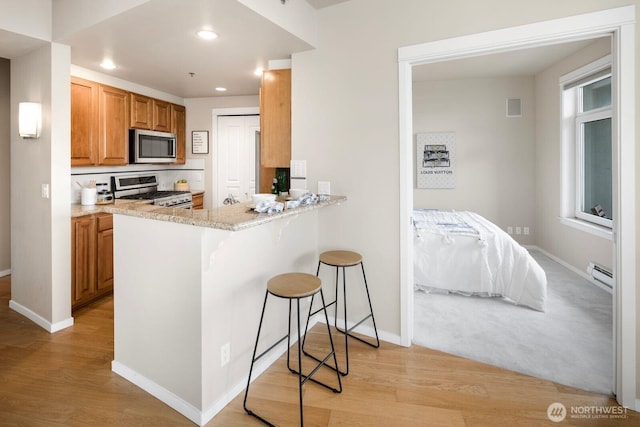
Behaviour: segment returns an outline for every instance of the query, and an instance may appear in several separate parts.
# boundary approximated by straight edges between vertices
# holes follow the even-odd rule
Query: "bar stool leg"
[[[259,359],[263,355],[270,350],[273,346],[268,350],[264,352],[256,358],[256,354],[258,346],[259,339],[264,317],[267,302],[268,294],[268,290],[265,294],[265,298],[264,301],[255,344],[249,373],[243,404],[244,411],[248,414],[258,419],[264,423],[270,426],[275,426],[268,421],[252,411],[247,407],[247,399],[250,385],[251,381],[251,377],[255,361]]]
[[[379,348],[379,338],[368,287],[363,262],[360,262],[370,313],[350,328],[347,329],[347,307],[346,284],[346,267],[342,265],[343,283],[343,299],[344,325],[344,329],[340,329],[337,325],[337,320],[334,319],[334,326],[337,331],[345,335],[346,368],[346,370],[340,373],[344,376],[348,375],[349,371],[348,336],[375,348]],[[361,338],[350,332],[369,318],[371,317],[374,329],[375,337],[375,343]],[[337,299],[338,287],[338,266],[336,266],[336,297]],[[337,311],[337,303],[336,305],[336,313]]]
[[[264,318],[269,291],[266,292],[261,315],[248,378],[244,397],[243,406],[244,410],[250,415],[258,419],[267,425],[273,426],[273,424],[251,410],[247,406],[247,401],[254,364],[258,360],[286,339],[287,341],[287,366],[290,371],[298,375],[299,393],[300,426],[303,426],[304,420],[303,399],[302,388],[307,379],[336,393],[342,393],[342,387],[341,381],[339,373],[336,375],[338,386],[337,389],[311,377],[323,366],[325,366],[335,371],[336,369],[326,363],[333,356],[334,365],[337,366],[337,361],[335,349],[332,339],[324,297],[322,289],[319,289],[320,295],[326,322],[331,351],[323,360],[312,357],[320,363],[308,374],[302,374],[303,338],[301,334],[301,323],[300,298],[296,298],[297,318],[297,331],[298,363],[297,370],[291,367],[290,361],[291,335],[292,298],[289,298],[288,323],[287,335],[281,338],[274,344],[259,355],[256,356],[261,331]]]
[[[303,381],[309,380],[330,390],[336,393],[341,393],[342,387],[340,376],[337,374],[338,388],[335,388],[313,378],[312,375],[323,366],[325,366],[337,372],[340,372],[335,368],[338,366],[336,353],[328,319],[328,315],[326,309],[324,295],[321,289],[320,292],[322,307],[317,312],[323,311],[325,316],[325,320],[327,327],[327,331],[330,343],[331,352],[323,359],[320,359],[304,350],[304,347],[309,320],[307,317],[307,328],[305,328],[305,334],[298,342],[302,354],[303,354],[320,363],[307,375],[301,374],[306,379]],[[334,367],[326,363],[333,355]],[[296,371],[290,367],[288,362],[289,371],[297,374],[302,371]]]

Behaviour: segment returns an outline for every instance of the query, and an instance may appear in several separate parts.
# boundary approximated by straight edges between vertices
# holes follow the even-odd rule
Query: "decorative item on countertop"
[[[271,194],[273,194],[277,195],[278,193],[278,182],[277,178],[273,178],[273,180],[271,190]]]
[[[277,196],[275,194],[263,193],[256,193],[251,195],[252,203],[256,204],[261,201],[275,201]]]
[[[228,197],[223,200],[223,204],[226,205],[228,205],[240,203],[239,200],[237,200],[233,194],[229,193]]]
[[[295,199],[299,199],[306,194],[307,194],[310,192],[306,189],[304,189],[290,188],[289,191],[290,196]]]
[[[97,199],[97,195],[96,184],[95,180],[91,180],[87,186],[82,186],[81,195],[81,205],[90,206],[96,204]]]
[[[174,190],[177,191],[189,191],[189,185],[187,180],[185,179],[179,179],[181,180],[177,180],[174,184]]]
[[[254,210],[259,213],[265,213],[270,214],[283,212],[284,208],[284,203],[278,202],[270,200],[261,200],[256,203]]]
[[[100,205],[113,203],[114,201],[113,195],[109,192],[107,183],[97,183],[96,186],[97,189],[96,204]]]
[[[303,205],[310,205],[318,203],[319,199],[319,197],[315,194],[311,193],[307,193],[300,197],[300,204]]]

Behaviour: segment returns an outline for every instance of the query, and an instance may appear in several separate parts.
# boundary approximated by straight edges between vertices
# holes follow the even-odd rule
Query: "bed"
[[[545,272],[526,250],[501,229],[478,214],[466,211],[450,211],[430,209],[415,209],[413,213],[414,235],[414,282],[417,290],[444,292],[491,297],[502,297],[518,305],[526,306],[539,311],[544,311],[547,285]]]

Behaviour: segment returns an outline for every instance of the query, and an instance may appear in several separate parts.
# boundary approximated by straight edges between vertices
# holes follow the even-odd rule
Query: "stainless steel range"
[[[188,191],[166,191],[158,190],[158,179],[157,174],[148,173],[140,175],[111,176],[111,188],[115,199],[150,200],[153,204],[166,207],[172,207],[190,209],[192,208],[192,194]]]

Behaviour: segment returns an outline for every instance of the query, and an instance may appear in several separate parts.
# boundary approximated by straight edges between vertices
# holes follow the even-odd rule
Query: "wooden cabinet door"
[[[204,196],[204,192],[200,194],[194,195],[192,197],[192,209],[203,209]]]
[[[148,97],[130,92],[130,128],[151,129],[152,123],[152,99]]]
[[[260,96],[260,120],[261,142],[261,166],[268,168],[290,168],[291,152],[291,69],[265,71],[263,75]]]
[[[176,154],[176,164],[186,164],[186,107],[179,105],[171,104],[172,128],[171,132],[176,135],[176,143],[177,147]]]
[[[99,92],[99,143],[98,148],[100,165],[124,165],[128,164],[128,140],[129,118],[129,95],[126,91],[104,85],[100,85]]]
[[[71,166],[88,166],[97,164],[98,158],[97,146],[98,134],[98,84],[90,81],[72,77],[71,80]]]
[[[99,214],[97,217],[97,277],[96,290],[99,295],[110,291],[113,289],[114,278],[113,257],[113,218],[112,214]]]
[[[72,219],[72,264],[71,268],[72,274],[72,307],[79,305],[91,299],[96,293],[96,223],[94,215],[90,215]]]
[[[153,124],[152,129],[157,131],[170,132],[172,128],[171,123],[171,114],[170,103],[161,100],[153,99],[152,104],[153,108],[152,121]]]

